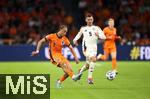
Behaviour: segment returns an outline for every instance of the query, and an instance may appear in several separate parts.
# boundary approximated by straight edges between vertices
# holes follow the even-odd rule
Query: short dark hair
[[[60,30],[64,28],[67,28],[67,25],[60,25],[59,27],[59,31]]]
[[[93,14],[91,13],[86,13],[85,18],[89,17],[93,17]]]

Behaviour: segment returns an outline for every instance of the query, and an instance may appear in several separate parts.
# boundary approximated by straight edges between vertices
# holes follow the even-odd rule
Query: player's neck
[[[109,29],[113,29],[115,27],[113,26],[108,26]]]
[[[56,33],[56,34],[58,38],[62,38],[62,36],[58,33],[60,32]]]
[[[88,27],[89,25],[89,27],[93,25],[94,24],[87,24]]]

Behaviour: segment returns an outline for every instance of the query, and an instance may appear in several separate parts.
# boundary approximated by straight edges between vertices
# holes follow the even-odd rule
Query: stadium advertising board
[[[46,46],[41,49],[40,54],[36,57],[32,57],[30,56],[32,51],[35,49],[35,46],[27,45],[22,45],[18,46],[0,46],[0,61],[38,61],[45,60],[43,61],[49,60],[49,51],[47,46],[46,48]],[[126,45],[122,46],[121,45],[117,46],[117,59],[120,60],[126,61],[127,60],[132,60],[137,61],[135,60],[142,61],[149,61],[150,59],[150,46],[130,46]],[[74,47],[76,54],[77,52],[77,57],[81,60],[85,60],[85,58],[83,54],[82,53],[82,48],[80,44],[78,47]],[[65,47],[62,52],[63,52],[64,56],[70,60],[74,60],[74,58],[69,49],[70,48]],[[98,53],[103,53],[103,51],[102,46],[99,46],[98,49]]]

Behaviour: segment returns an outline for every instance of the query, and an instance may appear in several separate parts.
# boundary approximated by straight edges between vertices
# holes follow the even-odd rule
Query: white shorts
[[[97,55],[97,51],[94,49],[87,49],[85,52],[85,56],[88,57],[93,57]]]
[[[85,43],[84,41],[82,44],[82,49],[83,53],[86,58],[87,63],[90,58],[91,57],[95,57],[97,54],[97,45],[92,45],[86,46]]]

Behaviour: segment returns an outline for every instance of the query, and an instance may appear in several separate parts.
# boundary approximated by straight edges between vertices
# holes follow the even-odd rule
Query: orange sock
[[[69,76],[65,74],[60,78],[60,82],[62,82]]]
[[[116,58],[113,58],[112,61],[112,69],[115,70],[117,69],[116,62]]]

